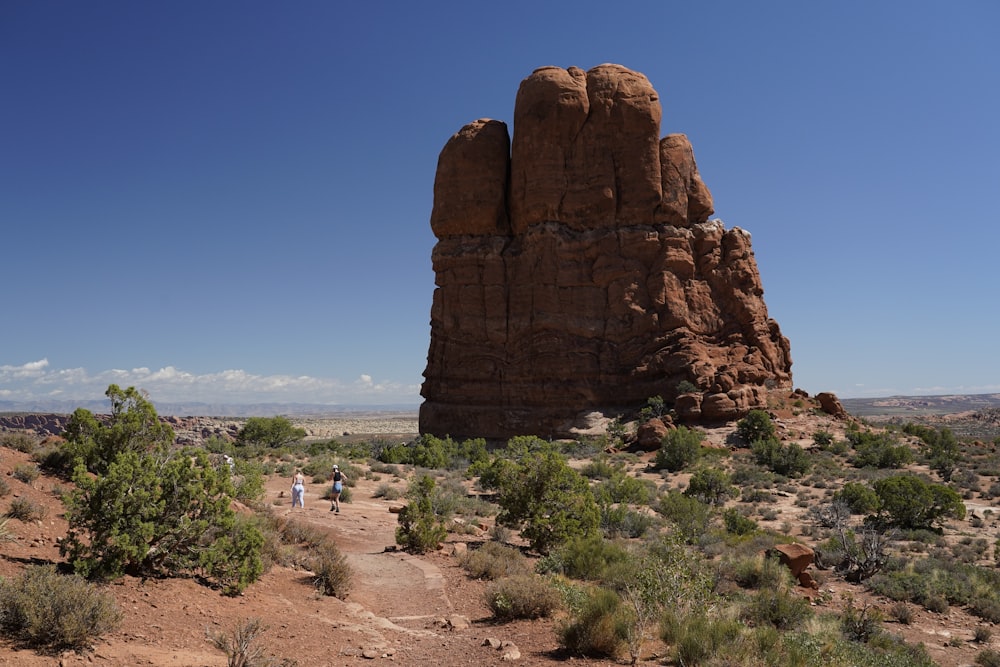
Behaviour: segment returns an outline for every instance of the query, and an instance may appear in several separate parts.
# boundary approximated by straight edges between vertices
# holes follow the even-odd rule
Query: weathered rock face
[[[542,67],[522,82],[515,103],[513,142],[503,122],[478,119],[449,139],[438,160],[431,225],[438,240],[432,255],[437,284],[431,314],[431,337],[419,425],[424,433],[505,438],[520,434],[559,436],[572,434],[577,416],[597,410],[610,414],[642,406],[650,396],[662,395],[685,421],[731,419],[765,403],[767,387],[791,387],[789,344],[768,314],[748,232],[707,219],[713,212],[712,196],[699,176],[690,143],[683,134],[659,138],[661,109],[657,93],[643,75],[614,64],[590,69]]]

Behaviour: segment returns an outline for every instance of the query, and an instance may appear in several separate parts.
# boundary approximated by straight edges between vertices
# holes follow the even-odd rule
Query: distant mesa
[[[661,107],[658,94],[644,75],[612,63],[590,69],[542,67],[522,81],[515,101],[513,141],[504,122],[482,119],[466,125],[448,141],[439,155],[430,224],[437,239],[432,256],[436,280],[431,316],[431,336],[419,420],[422,434],[507,438],[514,435],[567,436],[594,423],[594,415],[614,415],[643,406],[649,397],[660,395],[687,422],[733,419],[766,404],[767,388],[792,388],[790,345],[767,310],[749,233],[708,218],[714,211],[711,193],[699,176],[691,144],[683,133],[660,138]]]

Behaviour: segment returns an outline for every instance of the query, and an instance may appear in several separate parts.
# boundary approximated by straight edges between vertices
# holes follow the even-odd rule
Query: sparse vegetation
[[[33,566],[26,569],[18,578],[0,579],[0,624],[6,637],[33,647],[52,650],[81,649],[97,638],[116,629],[121,619],[121,611],[112,597],[78,576],[58,574],[54,566]]]
[[[519,574],[500,578],[490,583],[485,592],[486,604],[496,619],[502,621],[518,619],[530,619],[550,616],[561,604],[561,598],[558,591],[544,578],[535,574]]]
[[[110,389],[122,423],[108,434],[103,416],[94,426],[82,412],[74,416],[85,439],[46,454],[34,447],[35,475],[28,483],[12,462],[6,478],[16,497],[3,499],[0,540],[12,537],[6,523],[15,516],[31,522],[30,503],[63,495],[78,545],[93,544],[108,552],[66,552],[68,562],[95,579],[117,576],[103,564],[119,562],[120,572],[157,576],[192,575],[230,594],[246,588],[274,563],[311,573],[298,579],[324,595],[348,596],[354,575],[322,524],[290,520],[286,500],[274,512],[261,505],[267,476],[302,469],[313,478],[309,493],[323,494],[333,461],[348,469],[359,498],[408,499],[397,526],[397,543],[414,554],[438,548],[450,533],[469,546],[454,553],[471,578],[487,580],[484,602],[497,622],[544,617],[560,609],[556,641],[568,652],[622,661],[648,655],[643,644],[657,633],[667,645],[659,660],[677,665],[932,665],[925,652],[892,636],[892,630],[927,621],[948,624],[958,608],[983,620],[944,646],[970,662],[977,649],[988,663],[992,625],[1000,620],[1000,583],[995,574],[998,515],[979,504],[1000,495],[1000,458],[990,444],[962,442],[949,431],[907,426],[885,430],[830,421],[796,422],[787,415],[810,410],[809,398],[777,402],[749,417],[742,432],[727,434],[729,449],[701,448],[706,432],[714,444],[724,441],[718,430],[671,429],[656,453],[614,451],[596,439],[556,443],[523,436],[490,453],[482,442],[425,436],[400,445],[400,438],[345,444],[332,440],[275,447],[218,440],[202,454],[163,442],[166,432],[153,430],[151,442],[132,436],[149,424],[141,393]],[[128,517],[141,513],[124,490],[126,479],[157,505],[166,501],[146,486],[201,484],[198,497],[237,499],[257,511],[208,527],[191,543],[183,531],[152,544],[153,560],[140,560],[140,540],[108,539],[73,514],[114,498]],[[787,567],[761,554],[793,535],[816,549],[820,592],[815,608],[801,604]],[[834,577],[892,600],[877,607],[829,596],[824,583]],[[229,664],[290,665],[259,650],[253,663],[237,645],[238,628],[230,635]],[[90,482],[63,475],[58,483],[37,476],[73,469],[66,461],[81,463]],[[156,518],[154,533],[196,518]],[[188,559],[160,555],[161,545],[199,556]],[[222,462],[222,451],[237,455],[232,474]],[[154,485],[145,469],[154,460],[160,468]],[[123,530],[129,535],[151,530],[131,523]],[[966,500],[976,513],[961,525]],[[194,501],[182,494],[172,513]],[[766,439],[746,440],[749,433],[771,433]],[[13,524],[19,535],[38,528]],[[247,634],[259,643],[263,627]],[[39,487],[26,490],[13,479]],[[920,467],[909,467],[915,451]],[[74,548],[68,534],[62,548]]]

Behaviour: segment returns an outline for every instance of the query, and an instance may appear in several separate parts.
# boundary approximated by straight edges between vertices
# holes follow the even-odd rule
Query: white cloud
[[[346,383],[337,379],[298,375],[256,375],[236,368],[212,373],[197,374],[172,366],[165,366],[156,370],[144,367],[130,369],[110,369],[92,373],[82,368],[60,369],[49,368],[47,359],[18,366],[0,366],[0,393],[6,400],[23,401],[57,397],[68,400],[101,400],[108,385],[134,386],[147,392],[153,402],[196,402],[238,404],[265,402],[335,404],[419,403],[419,385],[386,380],[376,382],[371,375],[363,374],[356,382]]]

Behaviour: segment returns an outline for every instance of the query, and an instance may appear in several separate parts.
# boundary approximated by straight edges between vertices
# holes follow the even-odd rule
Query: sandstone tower
[[[543,67],[521,82],[515,102],[513,142],[504,122],[480,119],[462,128],[442,149],[437,168],[431,226],[438,240],[432,254],[436,281],[431,317],[431,337],[420,411],[420,432],[465,437],[505,438],[526,434],[557,437],[570,434],[587,413],[614,414],[643,406],[650,396],[662,396],[684,422],[732,419],[765,404],[768,387],[791,388],[791,350],[777,323],[768,317],[749,233],[708,218],[714,212],[711,194],[700,178],[688,137],[675,133],[660,139],[661,108],[658,96],[645,75],[608,63],[591,69]]]

